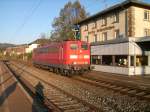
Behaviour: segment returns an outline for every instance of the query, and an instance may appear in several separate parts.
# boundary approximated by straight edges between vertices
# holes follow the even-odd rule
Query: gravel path
[[[143,112],[150,111],[150,102],[142,101],[137,100],[136,98],[132,98],[118,93],[114,93],[113,91],[109,91],[105,89],[99,87],[95,87],[78,81],[73,80],[70,78],[65,77],[58,75],[56,75],[47,71],[46,71],[31,67],[29,67],[22,65],[19,64],[19,67],[24,66],[24,70],[25,69],[32,73],[38,77],[60,88],[71,94],[88,102],[98,107],[106,112]],[[23,74],[25,78],[29,80],[33,80],[31,76]],[[34,80],[32,83],[36,84],[39,82]],[[45,88],[45,93],[46,91],[46,86]]]

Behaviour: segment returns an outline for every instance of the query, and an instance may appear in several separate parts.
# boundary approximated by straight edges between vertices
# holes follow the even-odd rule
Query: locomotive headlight
[[[77,64],[77,62],[73,62],[73,64]]]
[[[70,55],[70,59],[77,59],[79,57],[76,55]]]
[[[84,55],[84,59],[89,59],[89,55]]]

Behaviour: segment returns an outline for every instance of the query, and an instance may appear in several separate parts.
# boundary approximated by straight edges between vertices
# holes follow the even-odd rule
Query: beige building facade
[[[84,20],[79,23],[80,27],[81,36],[81,40],[91,43],[91,64],[95,65],[95,70],[99,71],[115,73],[133,75],[150,74],[150,19],[150,4],[141,2],[140,1],[130,0],[126,0],[126,1],[108,8]]]

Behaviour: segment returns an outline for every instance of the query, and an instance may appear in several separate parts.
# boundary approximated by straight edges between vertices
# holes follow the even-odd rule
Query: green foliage
[[[32,52],[30,53],[26,53],[25,56],[27,60],[31,60],[32,58]]]
[[[63,40],[74,39],[74,31],[72,30],[74,25],[75,24],[84,19],[88,16],[88,15],[85,10],[83,6],[82,7],[79,1],[75,1],[74,3],[70,2],[69,2],[65,5],[63,9],[60,10],[59,17],[55,18],[52,27],[53,25],[54,31],[52,33],[51,38],[55,39],[56,40]]]
[[[16,55],[18,54],[13,54],[11,55],[7,54],[4,56],[2,57],[5,58],[12,60],[23,60],[30,61],[32,58],[32,52],[30,53],[22,54]],[[1,52],[0,54],[0,58],[2,58]]]

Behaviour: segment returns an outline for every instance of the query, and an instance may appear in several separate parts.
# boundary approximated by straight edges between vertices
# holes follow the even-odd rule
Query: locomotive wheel
[[[61,69],[60,72],[62,76],[63,76],[67,75],[65,73],[65,69]]]
[[[75,70],[71,70],[70,73],[70,75],[74,75],[75,72],[73,71]]]
[[[69,70],[64,70],[64,74],[65,76],[69,76]]]
[[[53,72],[53,70],[50,66],[49,71],[52,72]]]
[[[65,70],[65,76],[68,76],[68,70]]]
[[[72,70],[68,70],[67,74],[69,74],[66,76],[70,76],[68,77],[72,76]]]
[[[79,75],[81,75],[85,72],[84,71],[82,68],[79,72]]]
[[[52,72],[55,73],[55,68],[52,68]]]
[[[58,68],[55,68],[55,73],[58,74],[59,74],[59,72]]]
[[[60,74],[63,75],[64,75],[63,69],[60,69]]]

